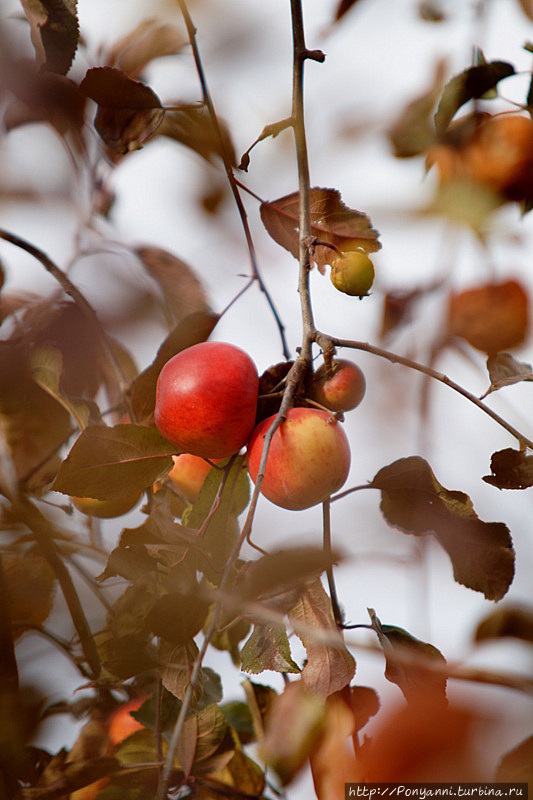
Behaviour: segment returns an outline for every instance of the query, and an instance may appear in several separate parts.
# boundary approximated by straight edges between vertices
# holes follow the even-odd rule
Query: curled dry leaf
[[[79,37],[79,28],[77,14],[77,0],[20,0],[31,27],[31,39],[36,52],[36,61],[44,70],[61,74],[66,74],[69,70],[77,49]]]
[[[515,360],[511,354],[502,352],[488,358],[487,365],[491,382],[490,386],[481,399],[490,393],[522,381],[533,381],[533,371],[531,365]]]
[[[503,450],[495,452],[492,456],[490,466],[492,475],[488,476],[482,476],[484,481],[500,489],[525,489],[533,486],[533,455],[527,455],[524,451],[507,448]]]
[[[136,79],[152,60],[164,56],[178,54],[184,47],[188,41],[179,28],[169,24],[161,24],[155,19],[147,19],[142,21],[129,33],[114,43],[105,56],[107,66],[118,68],[131,77]]]
[[[338,190],[325,188],[312,188],[310,193],[311,211],[311,231],[317,242],[310,251],[312,262],[316,263],[321,273],[324,274],[326,264],[331,264],[340,251],[346,251],[360,248],[367,252],[376,252],[381,246],[378,240],[378,233],[372,226],[368,216],[345,205]],[[299,258],[299,191],[271,202],[262,202],[260,210],[262,221],[271,237],[297,259]]]
[[[488,283],[452,295],[449,299],[447,328],[449,336],[458,336],[464,339],[474,347],[491,355],[520,345],[526,338],[529,327],[529,297],[521,283],[515,280],[510,280],[499,283]]]

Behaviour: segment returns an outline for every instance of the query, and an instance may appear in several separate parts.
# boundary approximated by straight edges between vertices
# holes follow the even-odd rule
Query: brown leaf
[[[232,165],[236,165],[236,156],[228,127],[222,120],[218,118],[218,130],[213,124],[208,110],[202,105],[196,106],[184,105],[172,107],[166,114],[158,133],[173,139],[194,151],[210,163],[213,155],[225,156]]]
[[[106,66],[116,67],[131,77],[136,79],[152,60],[164,56],[178,54],[186,45],[188,40],[178,28],[169,24],[161,24],[155,19],[147,19],[142,21],[129,33],[115,42],[106,55]]]
[[[240,652],[240,667],[242,671],[253,674],[258,674],[266,670],[282,673],[300,673],[300,668],[292,658],[289,641],[284,627],[271,625],[261,625],[257,624],[247,641],[243,645]]]
[[[37,64],[47,71],[62,74],[66,74],[69,70],[77,49],[79,37],[79,28],[77,14],[77,0],[20,0],[31,27],[31,37],[36,53]]]
[[[492,392],[519,382],[526,381],[533,381],[533,371],[531,365],[515,360],[510,353],[501,352],[488,358],[487,363],[491,384],[489,388],[480,399],[482,399]]]
[[[208,313],[210,310],[205,291],[201,282],[192,268],[180,259],[163,249],[151,246],[137,248],[135,252],[150,275],[158,283],[163,295],[168,324],[172,329],[187,316],[197,312],[203,312]]]
[[[495,452],[492,456],[490,465],[492,474],[489,476],[482,476],[484,481],[500,489],[525,489],[533,486],[533,456],[521,451],[510,448],[503,449],[505,450]]]
[[[380,706],[379,698],[375,690],[369,687],[357,685],[350,687],[351,705],[354,716],[355,724],[355,730],[359,730],[363,728],[372,716],[376,715]]]
[[[436,142],[436,133],[431,115],[440,94],[444,80],[445,65],[443,61],[438,61],[431,86],[420,96],[408,104],[389,131],[389,138],[392,144],[395,156],[399,158],[408,158],[416,156],[428,150]]]
[[[289,618],[293,625],[307,652],[307,661],[302,672],[302,681],[305,687],[324,698],[333,693],[339,691],[349,684],[355,672],[355,660],[347,649],[341,636],[336,627],[331,608],[331,602],[320,581],[316,580],[305,592],[289,614]],[[298,623],[302,623],[308,629],[316,629],[317,634],[325,631],[333,635],[338,634],[338,646],[323,643],[308,630],[304,632],[298,628]]]
[[[370,485],[382,492],[381,509],[387,523],[407,533],[422,535],[432,533],[450,556],[456,581],[476,591],[481,591],[487,599],[498,600],[507,592],[514,575],[514,552],[508,527],[502,523],[488,523],[480,520],[475,512],[471,499],[464,492],[447,490],[438,482],[429,465],[424,459],[414,456],[396,461],[379,471]]]
[[[95,127],[106,145],[120,155],[139,148],[154,135],[164,118],[164,111],[157,95],[145,84],[133,80],[120,70],[110,67],[96,67],[88,70],[80,86],[80,91],[98,104],[98,109],[94,122]]]
[[[529,326],[529,301],[528,294],[522,284],[515,280],[510,280],[500,283],[489,283],[463,291],[450,297],[448,312],[448,335],[462,337],[474,347],[491,355],[520,345],[526,338]]]
[[[408,324],[412,319],[417,303],[422,300],[430,294],[438,290],[442,285],[441,280],[431,283],[425,286],[418,286],[412,289],[404,290],[391,290],[385,294],[383,308],[380,336],[383,340],[387,338],[401,326]]]
[[[367,214],[349,208],[342,202],[340,193],[337,189],[311,188],[311,225],[312,235],[317,238],[317,243],[311,252],[311,257],[321,272],[325,273],[325,265],[330,264],[340,251],[345,251],[361,248],[367,252],[373,252],[379,250],[381,246],[377,240],[379,233],[373,229]],[[260,212],[263,223],[271,237],[297,259],[299,258],[299,191],[272,202],[262,202]]]
[[[492,612],[479,623],[474,638],[476,642],[498,639],[504,637],[510,637],[533,643],[533,608],[514,605],[507,605]]]

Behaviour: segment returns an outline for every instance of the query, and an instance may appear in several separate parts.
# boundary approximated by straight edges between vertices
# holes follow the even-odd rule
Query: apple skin
[[[352,296],[365,297],[373,285],[375,273],[373,264],[367,254],[359,250],[343,252],[333,260],[330,277],[333,284],[340,292]]]
[[[302,510],[318,504],[342,487],[348,475],[350,464],[350,450],[348,440],[341,424],[325,411],[307,408],[294,408],[289,410],[286,417],[274,434],[268,456],[264,480],[261,487],[261,493],[277,506],[292,510]],[[257,479],[265,435],[277,415],[273,415],[260,423],[254,430],[247,449],[248,470],[253,481]]]
[[[141,493],[137,492],[117,499],[103,500],[87,497],[72,497],[72,503],[77,509],[86,515],[102,519],[109,519],[121,516],[131,510],[136,505],[140,498]]]
[[[229,343],[217,342],[204,342],[183,350],[172,358],[163,366],[157,382],[155,412],[155,423],[160,433],[183,452],[210,459],[225,458],[237,452],[246,444],[255,423],[259,384],[257,370],[253,361],[243,350]]]
[[[324,363],[315,373],[312,388],[312,399],[334,412],[344,412],[352,410],[358,406],[364,397],[366,389],[366,382],[362,370],[352,362],[344,359],[333,359],[330,371]]]
[[[172,482],[190,502],[195,502],[203,485],[205,479],[213,466],[209,462],[202,458],[188,453],[184,453],[177,456],[173,456],[174,465],[167,477],[172,481]]]

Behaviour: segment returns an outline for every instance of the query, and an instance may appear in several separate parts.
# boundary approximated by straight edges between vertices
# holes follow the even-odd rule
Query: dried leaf
[[[530,736],[506,754],[502,759],[499,765],[496,773],[495,780],[499,782],[527,782],[530,789],[533,782],[533,736]],[[533,5],[530,16],[533,20]]]
[[[384,653],[386,661],[385,678],[399,686],[407,701],[417,700],[420,696],[431,697],[433,703],[446,702],[446,677],[431,669],[433,665],[441,668],[445,667],[446,661],[441,652],[431,644],[419,640],[403,629],[395,626],[383,625],[373,609],[368,609],[370,619]]]
[[[77,49],[79,37],[79,28],[77,14],[77,0],[20,0],[31,27],[31,37],[36,53],[37,63],[45,70],[64,75],[69,71]]]
[[[470,499],[464,492],[447,490],[439,484],[427,462],[420,457],[415,456],[397,460],[378,472],[370,486],[382,490],[381,509],[387,523],[407,533],[418,535],[433,534],[451,558],[455,580],[464,586],[483,593],[487,599],[498,600],[507,592],[514,575],[514,552],[509,531],[504,523],[485,523],[477,517]]]
[[[5,583],[14,638],[18,638],[27,627],[39,627],[46,620],[52,609],[56,585],[56,576],[46,559],[36,553],[28,553],[17,555],[7,553],[2,556]]]
[[[71,496],[90,497],[101,500],[110,500],[145,489],[153,484],[172,464],[171,456],[176,449],[154,429],[138,425],[100,426],[90,426],[85,429],[75,443],[61,467],[53,487],[54,490]]]
[[[489,476],[482,476],[484,481],[501,489],[525,489],[533,486],[533,455],[528,455],[523,451],[507,448],[503,450],[495,452],[492,456],[490,465],[492,474]]]
[[[519,382],[526,381],[533,381],[533,371],[531,365],[515,360],[510,353],[501,352],[488,358],[487,363],[491,384],[489,388],[480,399],[482,399],[492,392]]]
[[[96,67],[88,70],[80,86],[80,91],[98,104],[98,109],[94,122],[95,128],[107,146],[119,154],[124,154],[132,150],[138,149],[153,136],[163,121],[165,113],[159,99],[152,89],[140,82],[133,80],[120,70],[109,67]]]
[[[222,120],[218,119],[218,130],[213,126],[210,114],[204,105],[196,106],[185,105],[174,107],[166,113],[158,134],[166,136],[180,143],[197,153],[210,163],[214,154],[227,159],[232,165],[236,165],[236,156],[228,127]]]
[[[349,684],[355,672],[355,660],[347,649],[341,636],[336,627],[331,608],[331,602],[320,581],[318,580],[308,587],[288,616],[307,651],[307,661],[302,672],[302,681],[305,687],[324,698],[333,693],[339,691]],[[314,638],[312,633],[299,631],[297,623],[303,623],[307,628],[338,635],[338,646],[327,645]]]
[[[445,65],[443,61],[438,61],[431,86],[420,96],[408,104],[389,131],[389,138],[393,147],[394,155],[399,158],[410,158],[421,154],[428,150],[436,141],[436,133],[431,115],[440,94],[444,78]]]
[[[513,605],[507,605],[492,612],[479,623],[474,636],[476,642],[491,640],[506,637],[510,637],[533,643],[533,610],[529,607]]]
[[[439,134],[443,134],[459,108],[470,100],[480,98],[497,85],[499,81],[510,76],[515,73],[513,65],[507,62],[499,61],[494,61],[478,66],[470,67],[450,80],[444,89],[435,116],[435,126]]]
[[[117,68],[133,78],[138,77],[149,63],[153,60],[164,56],[178,54],[189,41],[178,28],[169,24],[162,24],[153,18],[141,21],[131,32],[114,43],[106,55],[106,65]]]
[[[452,336],[461,336],[474,347],[491,355],[520,345],[527,335],[529,324],[529,298],[527,292],[519,281],[510,280],[500,283],[488,283],[450,296],[448,311],[448,333]]]
[[[205,291],[201,282],[193,270],[183,261],[165,250],[155,247],[141,247],[135,251],[148,273],[158,284],[163,294],[167,320],[172,329],[187,316],[197,312],[209,313],[210,310]]]
[[[311,252],[311,257],[323,274],[326,264],[331,264],[339,252],[361,248],[367,252],[373,252],[379,250],[381,246],[377,240],[379,233],[373,229],[367,214],[349,208],[342,202],[340,192],[334,189],[312,188],[310,193],[311,209],[311,232],[318,241]],[[297,259],[299,258],[299,191],[272,202],[261,203],[261,219],[271,237]]]
[[[372,716],[376,715],[380,707],[379,697],[373,688],[362,686],[350,686],[351,705],[354,718],[355,730],[358,731],[364,727]]]
[[[131,388],[131,398],[135,418],[141,422],[148,422],[152,420],[155,403],[156,386],[159,373],[164,365],[171,357],[193,345],[207,340],[218,321],[218,316],[209,313],[197,312],[188,316],[178,324],[161,344],[154,362],[138,376]]]
[[[241,649],[240,653],[241,659],[240,667],[242,671],[253,674],[258,674],[266,670],[282,673],[300,673],[300,668],[292,658],[289,641],[285,629],[279,626],[256,624],[252,633]]]

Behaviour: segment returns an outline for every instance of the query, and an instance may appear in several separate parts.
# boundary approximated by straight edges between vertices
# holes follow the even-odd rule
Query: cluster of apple
[[[248,470],[253,482],[257,480],[266,433],[275,419],[275,415],[256,423],[259,381],[255,364],[243,350],[231,344],[220,342],[205,342],[186,349],[169,360],[162,369],[157,384],[155,412],[155,423],[160,432],[184,454],[176,457],[171,477],[189,499],[194,500],[213,462],[233,455],[246,445]],[[339,489],[347,479],[350,463],[349,443],[341,425],[331,412],[349,411],[358,405],[365,393],[365,380],[362,372],[353,362],[336,359],[328,370],[325,364],[313,375],[312,401],[323,407],[293,407],[272,438],[261,492],[273,503],[284,508],[296,510],[311,507]]]

